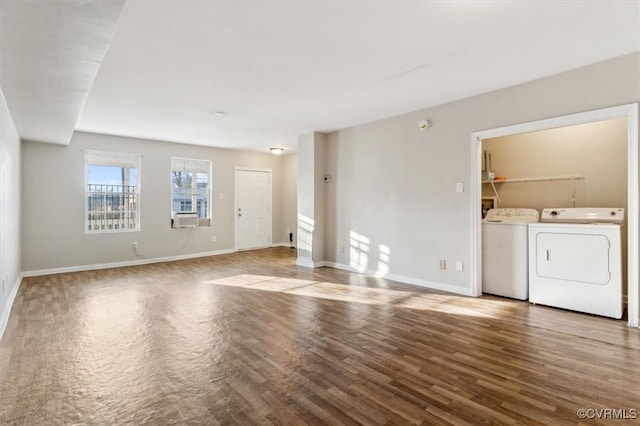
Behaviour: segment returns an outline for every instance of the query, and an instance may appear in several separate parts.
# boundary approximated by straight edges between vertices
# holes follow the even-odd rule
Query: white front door
[[[269,247],[271,243],[271,170],[257,170],[236,168],[235,191],[236,245],[237,250]]]

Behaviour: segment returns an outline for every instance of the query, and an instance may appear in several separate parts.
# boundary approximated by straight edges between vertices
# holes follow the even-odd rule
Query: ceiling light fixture
[[[224,117],[226,114],[224,112],[220,111],[215,111],[210,114],[216,117]]]
[[[270,148],[270,150],[273,154],[278,155],[282,154],[284,151],[284,149],[282,148],[272,147],[274,148]]]

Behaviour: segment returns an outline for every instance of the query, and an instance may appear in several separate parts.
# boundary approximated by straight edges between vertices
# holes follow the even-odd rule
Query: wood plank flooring
[[[28,278],[23,281],[0,347],[0,425],[89,424],[101,425],[142,424],[339,424],[392,425],[565,424],[630,424],[640,407],[640,331],[618,321],[493,297],[471,298],[437,292],[329,268],[312,270],[295,266],[295,253],[284,247],[167,263]],[[586,409],[589,418],[578,418],[579,409]]]

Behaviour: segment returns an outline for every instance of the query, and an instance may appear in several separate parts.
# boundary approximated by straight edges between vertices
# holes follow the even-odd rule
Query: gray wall
[[[0,286],[0,335],[2,334],[10,308],[8,304],[10,296],[15,290],[21,273],[21,242],[20,237],[21,217],[20,210],[21,206],[20,141],[16,128],[12,119],[2,90],[0,90],[0,279],[4,285],[4,289]]]
[[[501,183],[495,184],[500,200],[499,207],[525,207],[540,210],[549,207],[572,207],[575,198],[575,207],[618,207],[627,208],[627,118],[614,119],[504,137],[483,140],[482,148],[492,153],[492,166],[497,175],[502,175],[508,178],[516,178],[573,175],[580,175],[586,178],[582,180]],[[483,195],[495,196],[490,184],[483,184]]]
[[[299,136],[298,141],[298,186],[297,190],[298,198],[298,230],[299,234],[298,247],[298,260],[306,266],[310,266],[308,262],[321,262],[325,260],[325,240],[326,236],[325,221],[325,185],[323,181],[325,166],[326,144],[326,134],[316,132]]]
[[[471,225],[472,203],[469,193],[471,150],[470,136],[472,132],[640,101],[640,54],[636,53],[531,82],[447,104],[331,133],[328,137],[327,173],[333,175],[333,182],[327,186],[327,261],[443,285],[449,288],[470,289],[472,272],[467,268],[471,255]],[[431,119],[432,127],[424,133],[418,130],[417,123],[423,119]],[[453,266],[456,260],[464,261],[464,271],[456,272]],[[439,259],[446,259],[449,266],[447,270],[439,270]],[[464,193],[456,193],[456,182],[465,182]],[[359,253],[352,250],[352,246],[359,246]]]
[[[131,261],[136,259],[131,242],[138,241],[140,253],[149,258],[176,256],[234,249],[234,166],[272,168],[273,219],[272,228],[274,244],[287,242],[286,227],[291,225],[283,223],[283,192],[291,189],[283,184],[284,180],[295,179],[295,175],[286,177],[283,172],[283,157],[265,153],[214,148],[87,133],[75,133],[69,147],[23,141],[23,267],[25,271]],[[137,153],[142,154],[140,210],[140,232],[84,234],[84,149]],[[193,229],[170,229],[170,160],[172,156],[212,160],[213,165],[212,188],[212,226]],[[180,251],[191,233],[188,245]],[[216,236],[216,242],[212,242],[212,236]],[[292,208],[289,201],[286,208]]]
[[[299,136],[298,141],[298,150],[297,155],[298,159],[297,176],[297,230],[298,234],[297,245],[298,258],[306,259],[312,262],[314,236],[316,233],[314,226],[315,206],[315,187],[314,180],[315,176],[314,172],[315,168],[314,146],[314,133]]]
[[[296,153],[287,154],[282,157],[282,172],[283,176],[282,183],[282,228],[286,235],[286,241],[288,241],[288,232],[293,233],[293,243],[295,247],[297,239],[297,164],[298,158]]]

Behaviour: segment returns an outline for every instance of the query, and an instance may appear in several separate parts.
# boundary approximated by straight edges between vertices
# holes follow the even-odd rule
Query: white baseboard
[[[296,265],[304,267],[315,268],[327,266],[327,262],[325,261],[321,261],[315,262],[309,259],[303,258],[298,257],[296,260]]]
[[[348,265],[347,265],[326,261],[323,266],[331,267],[357,273],[361,273],[368,276],[384,278],[394,281],[418,286],[430,289],[445,291],[451,293],[459,294],[467,296],[472,296],[472,292],[471,288],[462,287],[441,283],[393,274],[382,273],[372,270],[359,270]]]
[[[7,327],[10,311],[11,313],[12,306],[18,293],[19,288],[22,282],[23,275],[20,274],[8,298],[4,307],[4,310],[0,319],[0,341]]]
[[[203,257],[234,253],[237,251],[233,249],[226,249],[215,251],[205,252],[157,258],[139,259],[127,261],[88,265],[84,265],[56,268],[27,271],[22,273],[22,277],[28,277],[73,272],[123,267],[165,262]]]
[[[281,242],[283,243],[277,243],[271,244],[270,248],[271,247],[290,247],[290,243],[286,242]]]

